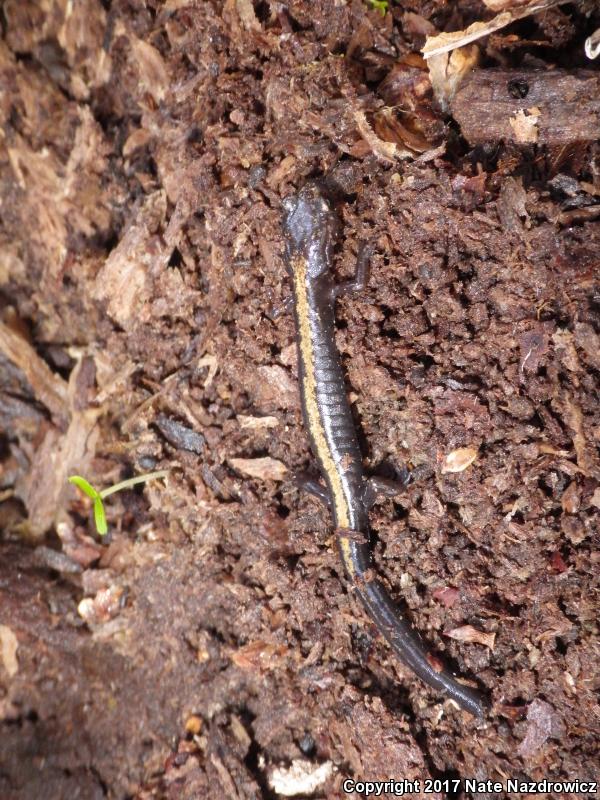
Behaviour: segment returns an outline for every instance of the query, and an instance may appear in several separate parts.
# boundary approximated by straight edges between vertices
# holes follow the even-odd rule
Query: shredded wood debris
[[[60,426],[64,425],[68,416],[67,401],[67,383],[58,375],[54,373],[26,340],[4,322],[0,322],[0,351],[23,372],[29,383],[36,399],[46,407]]]

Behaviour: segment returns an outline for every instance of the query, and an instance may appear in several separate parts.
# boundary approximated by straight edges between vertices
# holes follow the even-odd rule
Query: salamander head
[[[284,199],[283,204],[285,210],[283,224],[286,240],[287,255],[293,267],[294,258],[301,257],[305,259],[307,272],[310,277],[317,277],[330,269],[332,261],[332,251],[338,227],[336,215],[329,203],[323,196],[316,185],[308,184],[297,195]]]

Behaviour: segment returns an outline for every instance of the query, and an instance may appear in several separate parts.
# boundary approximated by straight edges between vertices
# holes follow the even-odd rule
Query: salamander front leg
[[[328,508],[331,508],[331,499],[327,490],[318,480],[306,473],[298,473],[295,478],[295,482],[298,487],[321,500]]]
[[[412,479],[410,471],[404,466],[398,479],[392,479],[376,476],[372,476],[367,479],[363,492],[363,502],[366,508],[371,508],[374,504],[378,496],[392,497],[402,493],[410,483]]]
[[[342,282],[334,287],[334,300],[345,294],[354,293],[365,289],[369,278],[370,263],[374,250],[374,245],[363,243],[360,248],[357,258],[355,275],[353,279]]]

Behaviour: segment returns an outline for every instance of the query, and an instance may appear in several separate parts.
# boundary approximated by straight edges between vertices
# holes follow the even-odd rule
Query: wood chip
[[[279,664],[282,658],[287,652],[287,648],[282,645],[277,645],[260,640],[248,643],[236,651],[232,654],[231,659],[235,665],[242,669],[250,671],[266,671],[276,668]]]
[[[541,115],[540,109],[535,107],[524,110],[518,110],[513,117],[508,120],[514,134],[514,140],[518,143],[537,143],[539,136],[538,122]]]
[[[458,448],[447,455],[444,460],[441,470],[442,474],[451,473],[457,473],[465,470],[477,459],[478,451],[473,448]]]
[[[242,430],[255,430],[273,428],[279,426],[279,420],[273,416],[258,417],[245,415],[237,415],[237,420]]]
[[[163,226],[166,215],[166,194],[162,189],[149,195],[115,248],[111,252],[96,278],[94,292],[96,299],[106,301],[109,315],[127,331],[139,324],[141,314],[151,297],[150,277],[155,268],[161,266],[166,267],[171,251],[163,243],[158,234]]]
[[[561,498],[561,504],[563,511],[568,514],[576,514],[580,508],[581,500],[581,494],[577,483],[573,480],[565,490]]]
[[[229,464],[237,471],[245,475],[262,480],[272,480],[279,481],[283,480],[288,471],[286,466],[281,462],[275,459],[268,457],[252,458],[254,459],[236,458],[229,459]]]
[[[518,748],[518,754],[525,759],[531,759],[549,738],[561,739],[566,731],[563,719],[551,705],[544,700],[536,699],[528,706],[527,717],[527,730],[524,738]]]
[[[261,31],[261,26],[258,18],[257,17],[251,0],[236,0],[235,6],[240,20],[244,29],[248,31],[258,32]]]
[[[469,643],[477,643],[485,646],[493,651],[495,640],[495,633],[489,633],[477,630],[472,625],[467,625],[445,632],[445,635],[456,640]]]
[[[0,654],[2,663],[10,678],[17,674],[18,670],[18,662],[17,658],[18,642],[17,638],[12,629],[5,625],[0,625]]]

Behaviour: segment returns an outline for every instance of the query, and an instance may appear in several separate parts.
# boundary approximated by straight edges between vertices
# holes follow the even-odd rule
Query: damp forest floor
[[[6,0],[0,13],[0,793],[3,800],[345,797],[344,780],[418,780],[424,797],[425,780],[598,780],[598,516],[600,508],[600,167],[598,145],[572,124],[581,109],[566,90],[554,95],[552,117],[571,102],[562,131],[545,134],[543,98],[520,112],[504,137],[495,134],[496,93],[463,95],[464,82],[444,110],[421,49],[432,32],[462,30],[511,2],[412,0],[377,9],[357,0],[310,2],[100,0]],[[374,567],[433,655],[490,698],[489,717],[477,722],[423,684],[396,660],[362,610],[340,570],[329,509],[299,487],[297,475],[316,472],[299,406],[295,336],[281,230],[282,199],[318,177],[341,216],[334,268],[340,281],[351,276],[362,243],[374,246],[368,287],[336,303],[336,337],[368,472],[393,478],[408,464],[415,478],[404,494],[378,500],[371,513]],[[523,74],[597,81],[599,66],[585,55],[582,42],[600,26],[598,8],[586,2],[555,4],[479,41],[473,81],[508,72],[511,103],[529,91]],[[96,535],[90,503],[66,478],[78,473],[100,488],[157,469],[169,475],[107,498],[108,537]],[[429,797],[503,797],[506,792],[437,783]]]

